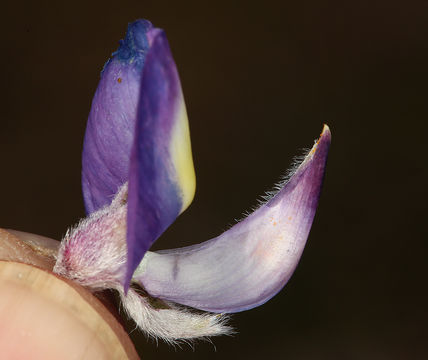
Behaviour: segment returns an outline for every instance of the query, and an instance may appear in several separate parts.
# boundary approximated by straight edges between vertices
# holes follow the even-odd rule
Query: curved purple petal
[[[132,148],[128,190],[127,241],[128,250],[127,273],[124,285],[128,285],[134,271],[151,245],[192,201],[195,190],[195,177],[191,152],[190,139],[187,116],[178,73],[164,32],[156,29],[150,49],[146,57],[142,80],[134,142]]]
[[[153,34],[156,30],[149,21],[139,20],[129,24],[125,39],[120,41],[119,49],[112,54],[112,58],[105,64],[98,87],[94,96],[85,135],[82,158],[82,184],[85,206],[88,214],[110,203],[120,186],[128,180],[130,157],[134,134],[141,84],[142,71]]]
[[[228,313],[246,310],[262,304],[275,295],[291,277],[301,257],[314,217],[320,194],[331,136],[329,129],[325,126],[320,138],[283,188],[270,200],[242,221],[218,237],[200,244],[184,248],[157,252],[148,252],[135,273],[134,280],[139,282],[151,295],[203,310]]]

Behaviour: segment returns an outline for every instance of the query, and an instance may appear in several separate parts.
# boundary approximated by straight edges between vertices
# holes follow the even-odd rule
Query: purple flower
[[[165,34],[162,30],[153,28],[151,22],[141,20],[130,24],[125,39],[121,41],[118,49],[104,67],[101,79],[93,101],[84,142],[83,159],[82,184],[86,208],[89,213],[109,204],[121,185],[128,182],[128,212],[127,227],[128,263],[125,284],[128,285],[135,269],[150,246],[191,202],[195,189],[195,179],[191,155],[190,138],[185,107],[178,75]]]
[[[83,193],[88,217],[68,232],[63,240],[55,271],[95,290],[111,288],[119,291],[125,308],[139,326],[150,335],[161,337],[168,341],[227,333],[230,329],[224,325],[224,318],[218,315],[196,313],[177,304],[215,313],[233,313],[261,305],[277,293],[291,277],[303,251],[314,217],[320,194],[331,134],[326,125],[319,139],[300,164],[267,200],[249,216],[216,238],[193,246],[158,252],[148,251],[153,243],[191,203],[196,188],[186,110],[176,67],[164,32],[143,19],[130,24],[125,38],[105,66],[91,108],[84,142],[82,178]],[[153,297],[163,303],[160,308],[153,306]]]

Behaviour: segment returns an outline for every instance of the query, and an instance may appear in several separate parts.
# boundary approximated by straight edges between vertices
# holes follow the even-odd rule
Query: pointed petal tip
[[[322,131],[318,139],[309,153],[309,155],[313,155],[316,153],[320,152],[320,148],[323,152],[327,153],[331,142],[331,132],[329,127],[326,123],[325,125],[324,123]]]
[[[321,134],[322,137],[325,133],[326,135],[329,134],[331,135],[331,132],[329,126],[327,124],[323,124],[323,128]]]
[[[319,142],[322,140],[327,143],[330,144],[331,142],[331,132],[329,127],[326,123],[325,125],[324,123],[322,131],[320,135],[320,137],[318,141]]]
[[[315,146],[314,146],[316,154],[317,160],[323,168],[323,172],[325,171],[325,167],[328,155],[331,142],[331,133],[330,129],[328,125],[324,124],[322,132]]]

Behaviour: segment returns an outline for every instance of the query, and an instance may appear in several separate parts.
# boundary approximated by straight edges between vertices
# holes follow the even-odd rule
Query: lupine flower
[[[187,116],[178,73],[164,32],[145,20],[139,20],[130,24],[125,38],[104,67],[92,104],[84,140],[82,178],[83,194],[88,217],[68,231],[62,242],[54,271],[95,291],[111,288],[118,290],[125,310],[149,336],[164,338],[167,342],[230,333],[230,328],[225,324],[226,314],[246,310],[261,305],[275,295],[291,277],[302,254],[312,224],[319,198],[331,136],[328,127],[324,126],[321,136],[302,161],[265,201],[251,214],[216,238],[192,246],[157,252],[148,251],[159,237],[190,204],[194,196],[195,181]]]

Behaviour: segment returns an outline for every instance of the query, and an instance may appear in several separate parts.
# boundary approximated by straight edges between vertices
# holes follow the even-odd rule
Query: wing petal
[[[189,129],[185,105],[178,74],[164,31],[156,30],[150,49],[147,55],[143,73],[134,142],[132,149],[128,193],[127,237],[128,255],[126,285],[145,253],[157,239],[176,218],[183,211],[188,207],[193,198],[195,190],[195,177],[191,150]]]
[[[98,87],[94,96],[88,120],[84,141],[82,157],[82,186],[86,210],[88,214],[110,203],[121,185],[128,180],[131,149],[134,139],[134,134],[141,88],[141,80],[146,56],[150,46],[152,36],[155,30],[150,22],[145,20],[139,20],[129,24],[125,39],[121,40],[118,50],[112,54],[112,58],[105,64]]]

